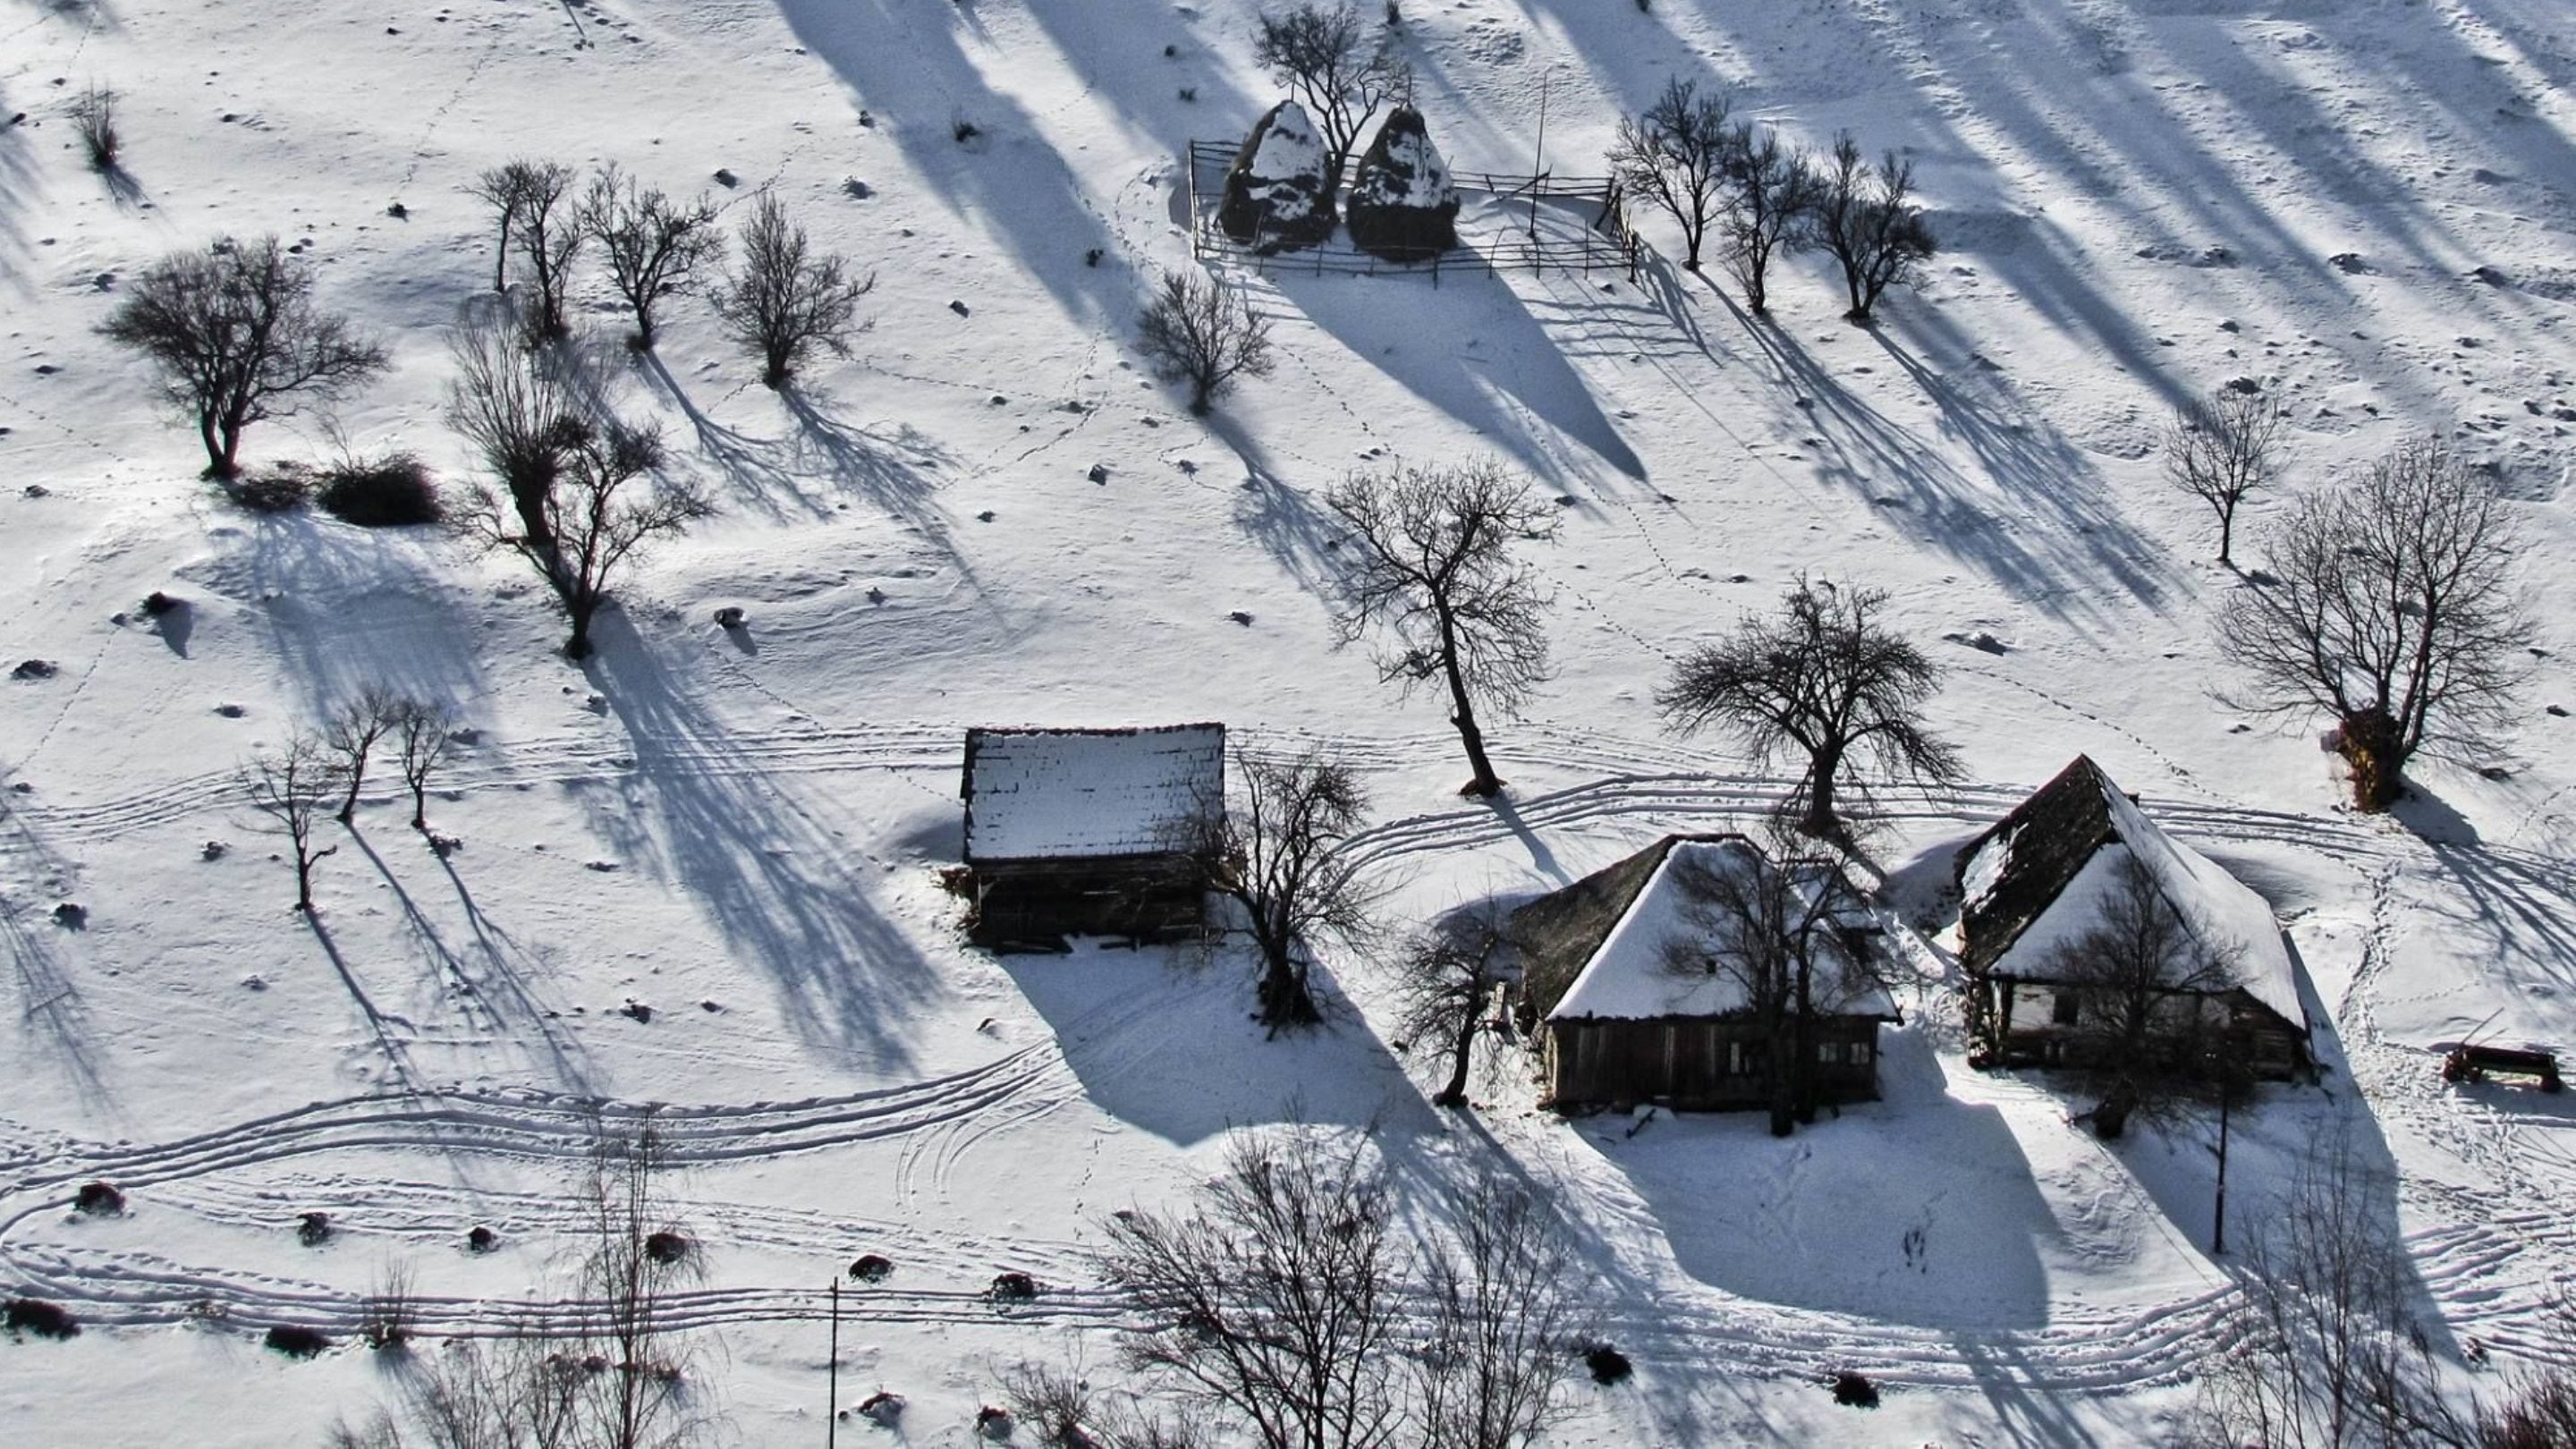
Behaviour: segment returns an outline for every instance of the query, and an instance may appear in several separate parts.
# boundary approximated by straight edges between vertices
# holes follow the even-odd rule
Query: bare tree
[[[662,297],[685,291],[696,273],[720,257],[725,246],[712,201],[703,194],[689,204],[674,202],[659,188],[642,188],[612,163],[593,179],[578,211],[581,230],[598,243],[616,290],[634,312],[638,327],[631,344],[638,350],[651,351],[656,341],[655,309]]]
[[[628,1126],[599,1125],[581,1194],[591,1243],[579,1269],[581,1340],[606,1369],[586,1374],[581,1412],[593,1442],[605,1449],[665,1449],[688,1442],[696,1431],[684,1387],[689,1358],[668,1317],[672,1294],[704,1278],[703,1249],[669,1214],[659,1184],[672,1162],[668,1142],[649,1118]]]
[[[691,481],[658,475],[665,458],[658,431],[622,421],[600,396],[564,375],[569,363],[547,352],[509,347],[492,329],[465,326],[455,336],[459,373],[450,393],[449,420],[481,452],[490,476],[471,482],[457,514],[457,525],[486,546],[515,552],[547,582],[571,623],[565,654],[576,661],[590,654],[590,624],[631,557],[654,540],[712,515],[714,506]]]
[[[100,328],[102,335],[141,354],[159,370],[167,398],[195,421],[208,457],[207,477],[233,478],[241,432],[251,423],[292,414],[307,400],[329,401],[354,390],[386,369],[386,355],[342,316],[320,310],[314,303],[310,265],[286,252],[272,235],[247,244],[222,239],[200,250],[175,253],[150,266],[125,289],[125,298]]]
[[[2519,533],[2495,490],[2464,468],[2438,438],[2424,438],[2398,446],[2347,486],[2311,491],[2299,500],[2264,547],[2267,579],[2230,595],[2217,624],[2222,648],[2252,679],[2253,693],[2228,702],[2259,712],[2286,715],[2322,712],[2334,719],[2357,810],[2384,811],[2403,791],[2403,772],[2419,754],[2461,756],[2491,750],[2509,725],[2511,698],[2530,670],[2523,653],[2537,632],[2530,604],[2511,578]]]
[[[858,300],[874,289],[874,275],[853,281],[845,258],[813,250],[804,227],[793,222],[776,198],[765,191],[755,201],[752,218],[742,231],[742,263],[715,299],[716,310],[734,337],[763,357],[762,383],[773,390],[784,386],[794,371],[818,347],[840,357],[850,354],[849,338],[859,329],[855,319]]]
[[[1807,220],[1816,198],[1817,178],[1806,152],[1782,143],[1775,128],[1747,123],[1735,126],[1725,146],[1725,184],[1718,232],[1721,252],[1730,275],[1743,287],[1750,311],[1759,316],[1767,313],[1767,282],[1772,261],[1809,243]]]
[[[384,684],[376,683],[364,686],[355,697],[343,703],[325,722],[321,736],[334,755],[347,779],[346,792],[334,818],[344,825],[351,822],[372,752],[377,743],[398,730],[409,703]]]
[[[1139,321],[1138,344],[1159,380],[1191,384],[1190,412],[1203,417],[1238,375],[1269,377],[1274,366],[1268,321],[1214,279],[1186,272],[1170,272],[1163,275],[1157,296],[1146,307]]]
[[[1541,1202],[1512,1185],[1488,1178],[1449,1204],[1449,1241],[1425,1266],[1432,1327],[1414,1362],[1416,1442],[1424,1449],[1523,1449],[1564,1417],[1572,1406],[1561,1396],[1585,1323],[1559,1229]]]
[[[1717,976],[1727,982],[1741,1018],[1757,1028],[1772,1134],[1783,1137],[1814,1119],[1819,1106],[1817,1024],[1885,991],[1885,984],[1855,927],[1866,912],[1841,860],[1797,855],[1795,838],[1776,822],[1767,846],[1738,837],[1713,859],[1690,853],[1672,859],[1687,927],[1664,944],[1664,969],[1679,977]]]
[[[1620,189],[1650,201],[1680,224],[1685,244],[1685,270],[1699,271],[1704,241],[1730,182],[1740,132],[1729,123],[1733,99],[1724,91],[1702,97],[1695,83],[1672,77],[1657,101],[1640,116],[1622,118],[1607,159]]]
[[[2468,1433],[2446,1401],[2424,1324],[2415,1319],[2406,1249],[2393,1220],[2393,1190],[2386,1174],[2364,1163],[2346,1128],[2316,1140],[2243,1257],[2245,1270],[2226,1337],[2232,1345],[2204,1380],[2195,1438],[2210,1447],[2258,1444],[2268,1449],[2344,1449],[2348,1446],[2462,1445]]]
[[[1432,1100],[1436,1106],[1465,1107],[1476,1039],[1499,1023],[1494,1002],[1510,947],[1502,908],[1490,904],[1454,912],[1423,927],[1408,940],[1394,962],[1394,992],[1398,1008],[1393,1038],[1399,1049],[1417,1057],[1448,1059],[1448,1077]]]
[[[2517,1372],[2504,1402],[2480,1406],[2476,1413],[2474,1442],[2478,1449],[2576,1449],[2576,1371],[2562,1366],[2549,1366]]]
[[[560,338],[569,332],[563,306],[573,263],[584,238],[572,192],[577,173],[566,163],[521,158],[484,171],[467,190],[493,208],[498,229],[494,291],[506,291],[509,262],[514,255],[524,261],[535,290],[535,304],[525,317],[532,335],[544,339]]]
[[[1410,689],[1433,679],[1443,684],[1473,775],[1460,793],[1488,797],[1504,787],[1488,759],[1475,711],[1480,701],[1509,715],[1550,672],[1543,616],[1547,599],[1509,549],[1516,539],[1552,539],[1558,520],[1526,481],[1489,460],[1438,467],[1401,467],[1382,475],[1356,474],[1327,492],[1326,506],[1352,530],[1355,556],[1346,559],[1337,632],[1345,644],[1377,629],[1391,638],[1378,660],[1381,677]]]
[[[1304,1129],[1279,1135],[1238,1137],[1229,1147],[1223,1172],[1204,1188],[1188,1217],[1129,1211],[1106,1222],[1100,1271],[1143,1327],[1127,1335],[1121,1348],[1129,1368],[1166,1384],[1172,1398],[1219,1410],[1241,1421],[1263,1449],[1374,1449],[1397,1442],[1402,1426],[1399,1384],[1401,1253],[1390,1232],[1391,1216],[1383,1170],[1363,1160],[1360,1147],[1335,1148]]]
[[[1025,1361],[1004,1369],[997,1375],[1002,1397],[1018,1424],[1030,1429],[1037,1443],[1050,1449],[1213,1449],[1212,1443],[1191,1421],[1167,1418],[1143,1403],[1138,1395],[1100,1392],[1077,1369]]]
[[[451,752],[456,721],[453,710],[443,703],[414,700],[404,700],[394,728],[400,770],[414,807],[410,823],[415,830],[426,833],[425,798],[430,778]]]
[[[372,1288],[358,1305],[358,1331],[362,1342],[381,1352],[399,1351],[408,1345],[418,1328],[418,1303],[411,1270],[399,1264],[390,1264],[381,1269]]]
[[[1828,163],[1821,167],[1809,216],[1812,237],[1839,263],[1846,282],[1852,320],[1865,323],[1888,286],[1915,282],[1936,249],[1936,239],[1913,199],[1913,165],[1889,151],[1875,168],[1864,163],[1856,140],[1847,132],[1838,134]]]
[[[1963,767],[1953,747],[1928,730],[1922,711],[1939,686],[1942,671],[1914,645],[1878,621],[1890,595],[1881,590],[1846,589],[1799,575],[1776,616],[1746,616],[1730,636],[1685,655],[1656,699],[1670,722],[1686,732],[1714,722],[1736,734],[1763,763],[1792,748],[1806,757],[1806,772],[1782,808],[1799,814],[1799,829],[1818,838],[1841,838],[1846,828],[1837,811],[1838,789],[1866,790],[1859,768],[1943,784],[1960,778]]]
[[[344,785],[344,773],[330,746],[318,735],[297,730],[279,752],[255,754],[241,769],[240,780],[252,806],[284,827],[290,844],[297,880],[296,912],[310,914],[314,909],[311,893],[312,870],[318,861],[336,853],[338,846],[316,848],[315,839],[320,822]]]
[[[577,1399],[586,1372],[576,1357],[549,1339],[522,1337],[482,1341],[453,1339],[435,1351],[414,1355],[399,1378],[398,1410],[379,1412],[362,1426],[337,1425],[328,1438],[329,1449],[590,1449],[596,1441],[583,1436]]]
[[[2053,950],[2042,973],[2060,983],[2061,1001],[2071,998],[2072,1022],[2061,1015],[2068,1057],[2096,1102],[2085,1114],[2100,1139],[2119,1139],[2133,1118],[2155,1123],[2189,1115],[2210,1103],[2237,1071],[2227,1052],[2230,1008],[2223,995],[2241,982],[2240,952],[2211,937],[2207,923],[2191,919],[2166,898],[2153,872],[2133,855],[2123,854],[2093,926]]]
[[[1348,160],[1367,124],[1381,106],[1410,92],[1411,70],[1393,51],[1391,34],[1370,26],[1348,0],[1330,5],[1304,0],[1288,9],[1259,16],[1254,60],[1295,95],[1318,124],[1327,146],[1325,196],[1336,193]]]
[[[93,83],[72,99],[67,108],[73,128],[91,168],[103,174],[117,170],[121,148],[121,136],[116,119],[118,95],[113,89]]]
[[[2176,488],[2202,500],[2215,511],[2222,530],[2218,562],[2232,569],[2232,533],[2237,508],[2248,496],[2272,485],[2277,475],[2277,438],[2284,419],[2276,397],[2226,386],[2180,405],[2163,438],[2165,475]]]
[[[1350,770],[1314,749],[1289,758],[1258,757],[1238,749],[1230,753],[1236,800],[1207,802],[1187,826],[1182,849],[1208,871],[1206,886],[1238,907],[1263,963],[1258,993],[1261,1020],[1272,1029],[1315,1023],[1321,1017],[1309,988],[1306,952],[1323,940],[1354,942],[1369,935],[1375,897],[1334,849],[1357,828],[1367,809],[1366,793]]]

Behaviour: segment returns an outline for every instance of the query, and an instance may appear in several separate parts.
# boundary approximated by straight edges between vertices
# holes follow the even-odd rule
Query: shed
[[[1196,931],[1204,921],[1204,871],[1198,853],[1211,813],[1224,809],[1224,725],[1201,723],[1144,728],[975,728],[966,736],[962,793],[965,807],[964,860],[974,906],[968,927],[973,940],[1000,946],[1058,946],[1067,935],[1100,934],[1159,940]]]
[[[2066,945],[2088,934],[2130,859],[2144,868],[2160,895],[2188,926],[2234,957],[2238,981],[2224,991],[2191,993],[2225,1006],[2229,1029],[2257,1074],[2279,1078],[2311,1071],[2309,1032],[2296,965],[2268,903],[2223,868],[2171,837],[2089,757],[2080,757],[1960,852],[1953,868],[1962,898],[1957,944],[1971,995],[1969,1015],[1979,1050],[1997,1064],[2067,1064],[2077,999],[2059,965]]]
[[[1772,861],[1742,835],[1672,836],[1517,912],[1512,923],[1531,991],[1562,993],[1533,1005],[1544,1015],[1547,1100],[1559,1107],[1655,1102],[1693,1111],[1768,1106],[1773,1082],[1769,1054],[1782,1039],[1781,1029],[1759,1009],[1746,973],[1719,963],[1742,958],[1747,922],[1713,906],[1720,882],[1781,887],[1797,913],[1832,933],[1830,948],[1812,951],[1811,1015],[1799,1033],[1817,1054],[1809,1084],[1819,1103],[1876,1099],[1879,1024],[1900,1018],[1880,975],[1884,957],[1875,918],[1837,866],[1823,860]]]

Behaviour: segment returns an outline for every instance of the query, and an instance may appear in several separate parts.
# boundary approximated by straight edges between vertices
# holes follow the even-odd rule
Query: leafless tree
[[[2249,496],[2272,485],[2277,475],[2277,441],[2283,418],[2277,399],[2269,394],[2224,387],[2180,405],[2163,438],[2165,474],[2172,485],[2211,506],[2222,528],[2218,562],[2232,568],[2232,532],[2238,506]]]
[[[1941,671],[1919,648],[1878,621],[1890,595],[1881,590],[1848,589],[1801,574],[1774,616],[1745,616],[1730,636],[1685,655],[1656,697],[1668,720],[1684,732],[1717,723],[1741,738],[1761,762],[1793,749],[1806,758],[1806,770],[1783,809],[1798,814],[1800,830],[1819,838],[1841,838],[1847,830],[1836,809],[1839,788],[1865,791],[1864,764],[1878,774],[1946,784],[1961,777],[1963,767],[1954,748],[1928,729],[1923,709],[1940,685]]]
[[[704,1277],[703,1248],[669,1214],[660,1181],[672,1162],[669,1143],[648,1118],[631,1125],[601,1123],[595,1134],[581,1197],[591,1243],[579,1267],[581,1338],[589,1358],[604,1362],[606,1369],[585,1374],[580,1415],[600,1449],[668,1449],[691,1441],[698,1428],[685,1387],[689,1358],[668,1317],[672,1295]]]
[[[2310,1149],[2247,1251],[2228,1349],[2204,1381],[2194,1438],[2210,1448],[2260,1444],[2267,1449],[2393,1449],[2397,1446],[2466,1444],[2469,1431],[2446,1402],[2425,1326],[2415,1318],[2407,1252],[2396,1228],[2387,1175],[2364,1162],[2345,1128],[2321,1137]]]
[[[1127,1335],[1121,1348],[1129,1368],[1167,1386],[1172,1399],[1219,1410],[1239,1420],[1264,1449],[1375,1449],[1398,1442],[1403,1425],[1400,1398],[1402,1253],[1394,1240],[1384,1171],[1362,1159],[1360,1146],[1335,1147],[1307,1130],[1239,1139],[1229,1147],[1224,1168],[1186,1216],[1128,1211],[1106,1223],[1100,1270],[1144,1327]]]
[[[344,772],[331,747],[318,735],[297,730],[278,752],[255,754],[243,767],[239,778],[252,806],[278,823],[287,833],[294,863],[298,895],[293,910],[309,915],[314,909],[311,893],[312,870],[318,861],[336,853],[338,846],[316,847],[316,833],[332,801],[338,797],[345,782]]]
[[[113,173],[118,165],[121,148],[121,136],[116,119],[118,96],[113,89],[93,83],[72,99],[67,108],[73,128],[91,168],[102,173]]]
[[[1437,467],[1402,466],[1384,474],[1355,474],[1327,492],[1326,506],[1352,530],[1336,626],[1344,644],[1376,629],[1391,640],[1377,661],[1381,677],[1410,689],[1434,679],[1443,684],[1473,775],[1460,793],[1488,797],[1504,787],[1489,761],[1475,711],[1480,702],[1510,715],[1550,671],[1543,615],[1548,600],[1509,549],[1515,540],[1553,538],[1558,520],[1525,480],[1488,460]]]
[[[1443,1107],[1465,1107],[1476,1038],[1497,1025],[1495,1000],[1509,948],[1502,908],[1490,905],[1457,911],[1425,925],[1407,941],[1394,962],[1394,994],[1398,1008],[1393,1039],[1411,1056],[1448,1060],[1448,1077],[1432,1102]]]
[[[1739,132],[1730,123],[1732,99],[1724,90],[1703,97],[1694,83],[1675,77],[1643,115],[1622,118],[1607,160],[1621,190],[1648,200],[1673,217],[1683,231],[1686,270],[1699,271],[1703,245],[1728,188]]]
[[[567,376],[568,363],[552,350],[511,348],[492,328],[464,326],[455,335],[459,374],[450,391],[449,420],[482,454],[489,476],[471,482],[455,515],[459,527],[488,547],[506,549],[526,561],[550,587],[571,623],[566,657],[588,657],[591,622],[632,555],[659,537],[678,533],[714,513],[712,502],[687,479],[659,476],[665,457],[657,431],[621,420],[603,398]]]
[[[1806,152],[1782,143],[1775,128],[1746,122],[1733,127],[1727,142],[1719,231],[1720,251],[1729,272],[1744,289],[1749,310],[1758,316],[1767,313],[1767,285],[1770,267],[1775,258],[1808,244],[1807,219],[1816,199],[1817,178]]]
[[[485,1341],[451,1340],[435,1351],[414,1355],[399,1381],[398,1411],[379,1412],[362,1426],[338,1425],[328,1437],[329,1449],[592,1449],[597,1441],[584,1435],[576,1401],[586,1370],[560,1346],[542,1338],[524,1337]]]
[[[359,1336],[370,1347],[380,1351],[398,1351],[406,1346],[418,1329],[418,1305],[412,1273],[402,1265],[392,1263],[381,1270],[372,1288],[358,1306]]]
[[[1488,1178],[1450,1204],[1448,1241],[1431,1256],[1426,1268],[1431,1330],[1414,1361],[1416,1442],[1424,1449],[1524,1449],[1571,1410],[1561,1393],[1587,1324],[1560,1230],[1542,1203],[1515,1186]]]
[[[1314,749],[1289,758],[1255,756],[1239,749],[1230,753],[1235,800],[1210,802],[1186,825],[1181,848],[1208,870],[1207,887],[1237,906],[1263,963],[1258,995],[1261,1020],[1274,1032],[1321,1019],[1309,986],[1306,953],[1322,941],[1358,942],[1369,935],[1375,896],[1334,849],[1358,827],[1367,809],[1366,793],[1351,770]]]
[[[410,823],[413,829],[426,833],[425,798],[430,778],[449,755],[454,743],[455,715],[450,707],[441,702],[405,700],[396,719],[394,734],[400,770],[415,807]]]
[[[335,756],[347,780],[346,791],[334,818],[344,825],[351,821],[374,746],[399,729],[404,712],[412,706],[389,687],[379,683],[367,685],[332,713],[323,726],[322,739]]]
[[[250,423],[293,414],[306,400],[329,401],[354,390],[386,370],[386,355],[345,317],[320,310],[314,303],[310,265],[285,251],[273,235],[246,244],[222,239],[200,250],[175,253],[150,266],[125,289],[124,299],[100,328],[102,335],[141,354],[159,370],[167,398],[196,423],[209,460],[207,477],[233,478],[241,433]]]
[[[2384,811],[2403,791],[2402,773],[2419,754],[2462,756],[2491,750],[2508,727],[2513,694],[2529,672],[2524,652],[2537,632],[2529,602],[2512,578],[2520,537],[2503,501],[2433,437],[2398,446],[2346,486],[2312,491],[2298,500],[2264,548],[2267,579],[2231,594],[2218,620],[2218,639],[2229,657],[2252,678],[2253,693],[2228,702],[2260,712],[2289,715],[2323,712],[2335,720],[2357,810]]]
[[[482,172],[467,190],[493,208],[499,232],[494,291],[506,291],[509,260],[515,255],[523,261],[535,291],[534,304],[524,317],[532,335],[540,339],[561,338],[570,332],[563,307],[573,263],[585,237],[572,193],[578,173],[566,163],[521,158]]]
[[[1213,1442],[1190,1421],[1165,1417],[1135,1394],[1099,1391],[1079,1369],[1024,1360],[1001,1371],[998,1376],[1002,1398],[1018,1424],[1030,1430],[1037,1443],[1047,1449],[1213,1449]]]
[[[1741,1001],[1740,1016],[1758,1031],[1771,1132],[1782,1137],[1814,1119],[1822,1098],[1817,1085],[1819,1022],[1885,991],[1886,985],[1861,929],[1867,913],[1841,859],[1797,854],[1798,840],[1776,821],[1765,844],[1739,838],[1715,859],[1689,855],[1670,861],[1683,900],[1685,928],[1664,944],[1664,968],[1676,977],[1722,977]]]
[[[720,257],[725,246],[713,202],[703,194],[689,204],[672,201],[660,188],[643,188],[612,163],[593,178],[579,209],[579,228],[598,243],[614,286],[636,315],[637,327],[632,346],[650,352],[656,341],[655,309],[662,297],[685,291],[697,272]]]
[[[2064,1024],[2068,1055],[2096,1102],[2086,1113],[2098,1138],[2120,1138],[2132,1120],[2163,1121],[2189,1115],[2210,1103],[2237,1071],[2229,1050],[2229,1006],[2223,994],[2241,983],[2240,953],[2210,935],[2207,923],[2191,919],[2166,898],[2153,872],[2134,855],[2123,854],[2094,926],[2054,949],[2043,970],[2072,1001],[2073,1020]]]
[[[1182,271],[1163,275],[1157,295],[1146,307],[1139,321],[1138,344],[1157,378],[1168,383],[1186,381],[1191,386],[1190,412],[1203,417],[1238,375],[1268,377],[1275,368],[1268,321],[1214,279]]]
[[[2480,1406],[2475,1416],[2474,1444],[2480,1449],[2576,1449],[2576,1372],[2561,1365],[2517,1371],[2503,1402]]]
[[[1336,192],[1359,137],[1380,107],[1410,92],[1411,69],[1394,53],[1390,33],[1370,26],[1348,0],[1330,5],[1302,0],[1288,9],[1259,16],[1254,60],[1299,99],[1320,128],[1327,146],[1325,195]]]
[[[762,383],[774,390],[784,386],[796,368],[818,347],[840,357],[849,355],[858,301],[874,288],[874,274],[853,281],[845,257],[814,250],[803,227],[793,222],[774,196],[764,191],[755,202],[751,219],[742,230],[742,264],[716,297],[716,310],[734,337],[763,357]]]
[[[1865,323],[1888,286],[1916,282],[1936,248],[1935,238],[1913,197],[1913,165],[1888,151],[1875,168],[1864,163],[1856,140],[1847,132],[1838,135],[1828,162],[1821,167],[1809,215],[1812,239],[1838,261],[1847,284],[1850,319]]]

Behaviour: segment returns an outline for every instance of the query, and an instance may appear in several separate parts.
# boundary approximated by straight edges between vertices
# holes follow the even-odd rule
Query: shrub
[[[317,1329],[293,1325],[280,1325],[268,1329],[263,1341],[266,1348],[292,1358],[307,1359],[316,1356],[331,1346],[330,1340]]]
[[[1580,1345],[1579,1349],[1587,1369],[1596,1383],[1604,1385],[1615,1385],[1626,1381],[1633,1374],[1633,1366],[1626,1356],[1609,1343],[1596,1341]]]
[[[479,1225],[469,1230],[466,1236],[466,1244],[468,1251],[478,1254],[489,1253],[498,1247],[498,1237],[491,1228]]]
[[[121,148],[121,137],[116,121],[117,94],[113,89],[93,84],[70,103],[69,112],[76,135],[92,170],[110,172],[116,169]]]
[[[1835,1372],[1830,1384],[1836,1403],[1847,1407],[1878,1408],[1880,1400],[1877,1388],[1867,1376],[1855,1370],[1846,1370]]]
[[[76,1193],[73,1206],[82,1213],[93,1215],[120,1215],[125,1211],[126,1199],[119,1189],[104,1181],[93,1181],[82,1186]]]
[[[5,1326],[12,1334],[32,1334],[41,1338],[60,1340],[76,1336],[80,1330],[72,1314],[57,1303],[30,1298],[13,1298],[4,1305]]]
[[[314,486],[311,472],[303,464],[288,462],[278,464],[267,471],[246,474],[225,484],[223,489],[232,502],[252,512],[263,514],[279,514],[303,508],[311,498]]]
[[[301,1215],[298,1222],[297,1237],[300,1244],[309,1248],[321,1246],[329,1241],[333,1232],[328,1213],[312,1211]]]
[[[653,1262],[661,1264],[675,1264],[689,1258],[693,1246],[686,1236],[678,1232],[665,1230],[652,1233],[644,1240],[644,1252]]]
[[[1015,1303],[1032,1301],[1038,1296],[1039,1287],[1030,1274],[1018,1271],[1006,1271],[995,1276],[987,1291],[987,1298],[996,1303]]]
[[[317,500],[326,511],[346,522],[365,528],[413,526],[441,522],[443,515],[435,483],[427,467],[412,453],[397,451],[372,459],[348,458],[321,471]]]
[[[895,1265],[888,1258],[874,1254],[867,1254],[860,1257],[851,1264],[848,1273],[852,1279],[865,1282],[880,1282],[890,1277]]]

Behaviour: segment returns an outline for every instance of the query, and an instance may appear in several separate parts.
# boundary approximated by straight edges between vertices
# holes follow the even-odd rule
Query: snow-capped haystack
[[[1265,253],[1317,245],[1330,235],[1336,220],[1332,196],[1326,182],[1327,146],[1306,112],[1292,100],[1282,100],[1255,125],[1229,171],[1219,222],[1228,235]]]
[[[1430,139],[1423,116],[1409,105],[1394,109],[1359,163],[1347,210],[1347,221],[1353,242],[1362,249],[1389,260],[1406,262],[1427,260],[1458,245],[1455,222],[1460,205],[1448,166]]]

